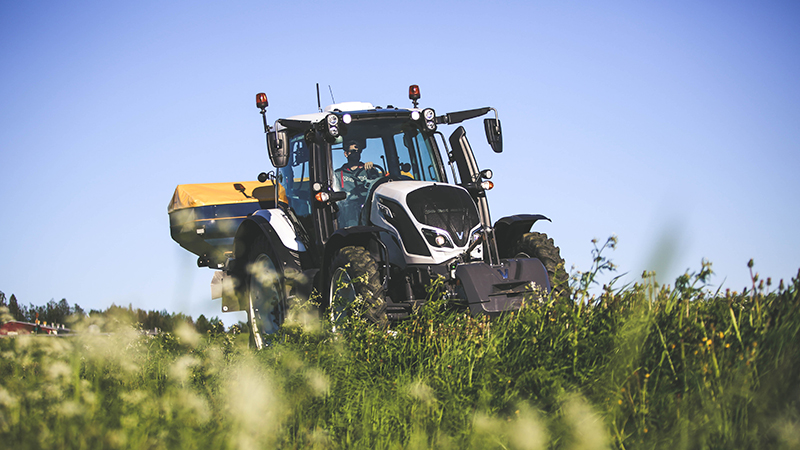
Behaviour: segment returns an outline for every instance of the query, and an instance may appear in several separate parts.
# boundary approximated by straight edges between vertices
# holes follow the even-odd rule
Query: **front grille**
[[[407,201],[409,208],[418,222],[444,230],[448,233],[455,244],[459,247],[465,246],[469,239],[471,230],[480,223],[475,203],[465,190],[450,186],[440,185],[432,185],[414,191],[407,195]]]
[[[425,256],[430,256],[431,254],[421,235],[406,212],[401,205],[389,199],[381,198],[379,201],[381,205],[385,206],[391,213],[384,215],[385,219],[397,229],[400,234],[405,249],[409,254],[413,254]]]

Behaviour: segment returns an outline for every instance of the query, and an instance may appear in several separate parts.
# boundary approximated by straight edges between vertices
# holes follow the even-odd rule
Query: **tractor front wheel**
[[[348,246],[339,250],[332,260],[330,267],[330,276],[328,282],[329,317],[334,327],[346,317],[362,317],[372,323],[384,323],[386,319],[385,304],[385,292],[381,282],[377,263],[370,253],[364,248],[359,246]]]
[[[561,256],[559,247],[555,246],[553,239],[542,233],[534,232],[530,232],[522,235],[513,248],[513,253],[516,258],[536,258],[540,260],[547,271],[554,297],[569,296],[569,277],[565,269],[565,262]]]

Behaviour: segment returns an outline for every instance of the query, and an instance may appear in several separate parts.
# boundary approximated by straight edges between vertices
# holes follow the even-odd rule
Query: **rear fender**
[[[534,223],[539,220],[543,220],[552,221],[544,215],[522,214],[504,217],[496,222],[494,226],[496,239],[500,258],[509,258],[515,256],[511,254],[514,244],[519,241],[522,235],[529,232]]]
[[[252,246],[257,237],[262,235],[266,238],[280,274],[284,277],[300,273],[302,269],[299,257],[299,252],[305,251],[305,247],[296,239],[296,235],[284,213],[277,209],[258,211],[243,221],[238,228],[234,239],[233,252],[233,257],[228,259],[226,266],[226,274],[231,278],[231,282],[223,290],[223,310],[232,311],[245,309],[244,289],[247,278],[247,265],[254,255],[250,254]]]
[[[264,232],[268,232],[266,228],[270,228],[280,240],[285,247],[296,252],[302,252],[306,250],[305,246],[298,237],[298,234],[285,212],[280,209],[270,209],[266,210],[258,210],[249,218],[257,222]]]

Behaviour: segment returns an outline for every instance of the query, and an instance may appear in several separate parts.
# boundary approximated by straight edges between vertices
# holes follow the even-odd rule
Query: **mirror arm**
[[[484,107],[484,108],[448,113],[442,116],[436,117],[436,123],[443,124],[455,124],[484,115],[494,108],[488,107]]]
[[[501,132],[499,123],[499,114],[497,110],[495,108],[491,107],[489,108],[494,112],[497,125],[495,127],[495,131],[498,135]]]

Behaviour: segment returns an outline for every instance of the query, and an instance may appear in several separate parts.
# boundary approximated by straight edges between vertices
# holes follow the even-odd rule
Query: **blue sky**
[[[217,316],[220,304],[209,300],[210,269],[197,269],[194,257],[170,239],[166,206],[177,184],[250,180],[269,167],[254,95],[262,90],[270,96],[269,120],[316,110],[315,83],[332,90],[337,101],[366,101],[378,105],[408,105],[407,86],[418,83],[422,92],[421,105],[443,112],[487,106],[496,107],[503,123],[505,152],[497,156],[486,146],[479,123],[466,127],[481,166],[494,169],[496,187],[489,195],[493,218],[520,213],[543,213],[553,220],[535,227],[553,237],[568,265],[585,271],[591,263],[591,239],[619,235],[619,247],[610,255],[627,281],[636,281],[644,269],[656,270],[664,283],[687,270],[699,270],[702,258],[712,261],[716,274],[711,283],[739,291],[750,282],[746,262],[752,257],[761,276],[788,280],[800,269],[800,178],[796,174],[800,165],[800,12],[794,2],[473,2],[214,2],[33,2],[3,2],[0,8],[0,203],[4,211],[1,228],[0,290],[28,305],[64,298],[87,309],[119,305]],[[220,315],[228,324],[241,317]]]

